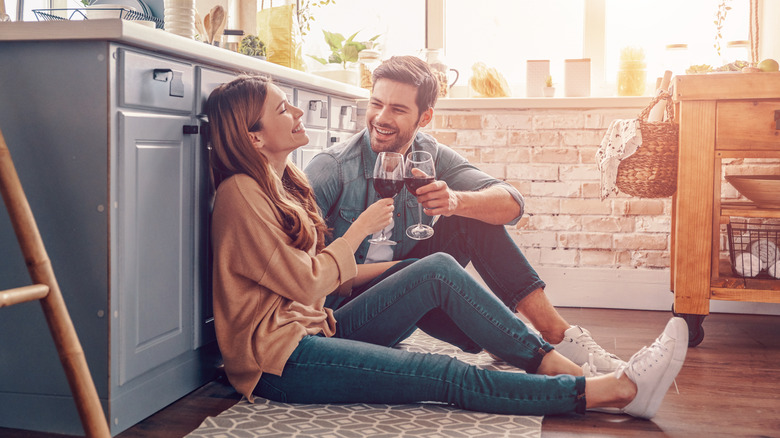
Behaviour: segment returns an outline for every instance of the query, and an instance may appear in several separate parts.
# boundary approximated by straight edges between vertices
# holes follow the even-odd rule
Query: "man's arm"
[[[417,190],[418,201],[422,203],[425,213],[430,216],[440,215],[447,216],[454,215],[476,219],[491,224],[500,225],[509,223],[522,215],[522,207],[506,189],[500,186],[492,186],[479,191],[457,191],[450,189],[445,181],[436,181]]]
[[[336,170],[338,167],[334,157],[324,153],[319,153],[313,157],[304,170],[312,187],[321,215],[326,218],[331,214],[331,210],[341,193],[341,183]]]

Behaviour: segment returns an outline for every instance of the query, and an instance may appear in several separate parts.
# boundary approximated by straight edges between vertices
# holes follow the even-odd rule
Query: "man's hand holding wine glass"
[[[439,215],[447,217],[451,216],[456,213],[459,203],[458,193],[450,189],[445,181],[437,180],[429,184],[420,187],[416,192],[417,200],[422,204],[425,214],[431,216],[435,216]]]

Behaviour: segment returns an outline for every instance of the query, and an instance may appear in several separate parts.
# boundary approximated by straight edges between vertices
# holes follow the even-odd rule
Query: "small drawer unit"
[[[194,69],[192,65],[125,49],[119,49],[119,72],[118,76],[119,88],[119,105],[125,107],[135,107],[144,109],[167,110],[190,113],[194,107]]]
[[[750,150],[780,150],[780,100],[746,100],[744,101],[731,101],[719,102],[717,106],[717,150],[727,149]]]
[[[309,90],[297,89],[297,106],[305,112],[303,117],[304,123],[307,128],[327,129],[329,117],[329,105],[328,96],[325,94],[308,91]]]
[[[332,130],[336,130],[355,131],[357,124],[357,105],[355,101],[351,101],[334,97],[331,97],[330,105],[331,107],[330,113],[329,128]]]

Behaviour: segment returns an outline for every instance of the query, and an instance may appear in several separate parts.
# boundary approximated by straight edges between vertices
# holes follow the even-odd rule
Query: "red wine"
[[[409,192],[416,195],[416,190],[425,185],[432,183],[435,179],[432,177],[425,177],[423,178],[404,178],[404,181]]]
[[[390,198],[394,197],[403,189],[404,181],[391,179],[374,178],[373,185],[377,193],[383,198]]]

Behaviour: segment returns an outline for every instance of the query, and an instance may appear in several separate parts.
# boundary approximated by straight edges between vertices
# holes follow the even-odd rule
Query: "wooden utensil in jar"
[[[208,35],[204,27],[204,23],[197,10],[195,12],[195,26],[199,36],[200,36],[201,40],[204,40],[208,38]]]
[[[218,37],[220,32],[224,30],[226,16],[224,7],[221,5],[215,5],[211,10],[209,14],[211,16],[210,23],[209,43],[213,44]]]

